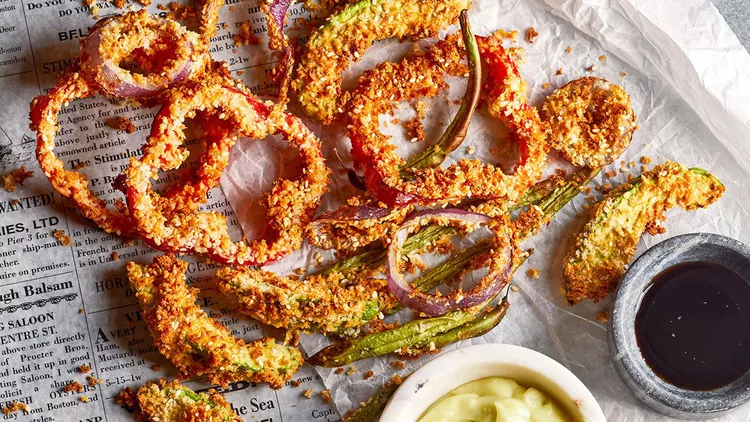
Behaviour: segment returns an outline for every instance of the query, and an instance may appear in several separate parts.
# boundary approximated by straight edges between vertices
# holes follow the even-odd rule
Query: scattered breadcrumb
[[[84,308],[79,308],[79,309],[78,313],[81,314],[83,314],[85,312]]]
[[[236,44],[240,46],[249,45],[259,45],[261,41],[259,37],[253,32],[251,22],[243,22],[239,28],[239,33],[235,34],[233,38]]]
[[[357,372],[357,370],[352,366],[346,373],[347,375],[351,375]]]
[[[561,67],[557,69],[556,74],[557,75],[562,75],[563,73],[563,68]]]
[[[515,285],[511,285],[510,290],[514,292],[518,292],[519,290],[519,288]]]
[[[640,167],[642,172],[644,172],[648,171],[648,167],[647,165],[643,165]]]
[[[422,122],[426,116],[427,105],[424,101],[420,100],[415,103],[416,116],[411,119],[407,120],[404,124],[407,133],[407,137],[410,138],[411,142],[421,141],[426,139],[426,133]]]
[[[621,73],[620,71],[620,77],[623,78],[627,75],[626,72],[622,71]]]
[[[312,388],[309,388],[309,389],[303,392],[303,397],[310,399],[313,393]]]
[[[78,367],[79,371],[85,374],[91,372],[91,367],[87,365],[82,365]]]
[[[159,371],[161,370],[161,366],[159,364],[156,364],[152,365],[152,370],[155,371]]]
[[[115,399],[116,404],[125,408],[131,411],[133,411],[138,408],[138,405],[136,393],[129,387],[127,387],[121,391]]]
[[[572,52],[572,47],[570,46],[568,46],[565,50],[566,53],[569,54]]]
[[[600,62],[604,62],[606,59],[606,55],[600,55],[599,58],[598,58]]]
[[[69,236],[65,234],[62,230],[57,229],[53,231],[53,236],[57,239],[60,244],[65,245],[65,246],[70,245],[71,241]]]
[[[475,153],[476,149],[475,146],[470,146],[466,149],[466,153],[470,155]]]
[[[535,29],[534,27],[530,27],[527,32],[527,39],[529,43],[533,44],[537,38],[538,38],[539,34]]]
[[[633,161],[631,161],[627,163],[627,166],[630,168],[632,168],[636,166],[636,163]]]
[[[540,272],[538,269],[532,268],[528,270],[526,274],[530,277],[534,279],[539,279],[540,277]]]
[[[338,368],[333,372],[337,375],[339,375],[343,373],[344,372],[344,368],[342,367]]]
[[[608,321],[608,309],[606,308],[600,311],[596,317],[597,320],[603,323],[609,322]]]
[[[192,17],[196,15],[195,9],[191,5],[184,6],[181,4],[176,2],[172,2],[165,6],[160,4],[156,6],[158,9],[171,12],[166,16],[174,20],[187,20]]]
[[[86,378],[87,382],[89,386],[93,387],[97,385],[102,384],[104,380],[96,377],[92,375],[87,377]]]
[[[590,186],[586,186],[582,188],[581,187],[580,191],[585,194],[590,194],[592,190]]]
[[[300,386],[301,384],[301,380],[297,379],[298,380],[294,380],[291,382],[291,386],[295,388]]]
[[[330,403],[331,401],[331,397],[330,390],[327,389],[322,391],[321,390],[320,394],[323,399],[324,402],[326,403]]]
[[[129,118],[121,116],[117,116],[107,122],[111,128],[116,129],[127,132],[129,134],[136,132],[136,128]]]
[[[112,259],[116,261],[117,260],[119,260],[119,253],[117,251],[113,251],[111,255]]]
[[[363,379],[368,379],[374,376],[374,371],[372,370],[369,371],[363,374]]]
[[[29,412],[29,408],[25,403],[21,402],[14,402],[8,405],[7,405],[2,408],[2,413],[6,415],[8,415],[12,413],[20,411]]]
[[[2,177],[3,181],[3,187],[6,191],[10,192],[14,192],[18,184],[19,185],[23,185],[24,181],[29,178],[33,176],[33,171],[27,171],[23,165],[20,168],[12,171],[6,175]]]
[[[617,174],[618,173],[614,170],[611,170],[604,173],[607,178],[611,178],[616,176]]]
[[[389,364],[394,368],[401,369],[405,369],[406,367],[406,363],[400,360],[396,360],[398,361],[393,361]]]
[[[587,73],[588,72],[592,72],[596,70],[597,68],[596,64],[592,64],[592,65],[586,68]]]
[[[76,381],[71,381],[70,383],[66,385],[63,389],[63,391],[68,392],[72,392],[74,391],[78,393],[82,393],[84,389],[83,385]]]
[[[510,31],[506,31],[501,29],[497,31],[494,33],[503,38],[514,40],[518,40],[518,31],[516,30]]]
[[[88,167],[89,164],[85,161],[79,161],[71,168],[76,171],[86,167]]]
[[[79,397],[80,401],[86,403],[88,403],[90,400],[87,396],[83,395]]]
[[[547,89],[552,85],[548,82],[545,82],[542,87],[544,88],[542,89]]]
[[[650,157],[646,156],[642,156],[639,161],[640,161],[641,164],[649,164],[653,161],[652,160]]]

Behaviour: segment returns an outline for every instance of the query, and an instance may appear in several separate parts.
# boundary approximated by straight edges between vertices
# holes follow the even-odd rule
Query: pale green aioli
[[[453,390],[432,405],[420,418],[418,422],[562,422],[567,422],[572,419],[554,402],[547,395],[536,389],[523,386],[511,379],[499,377],[489,377],[464,384]]]

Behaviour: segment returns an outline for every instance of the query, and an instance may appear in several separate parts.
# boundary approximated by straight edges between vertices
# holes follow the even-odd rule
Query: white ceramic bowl
[[[518,346],[503,344],[483,344],[458,349],[440,356],[428,363],[406,379],[396,392],[382,413],[380,422],[415,422],[431,405],[456,387],[475,380],[495,376],[511,378],[525,386],[537,388],[550,396],[570,414],[575,416],[577,421],[596,422],[606,422],[603,412],[591,393],[575,375],[556,361],[536,351]]]

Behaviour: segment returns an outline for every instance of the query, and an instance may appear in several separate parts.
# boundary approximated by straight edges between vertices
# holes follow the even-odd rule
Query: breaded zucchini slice
[[[155,383],[150,382],[138,389],[137,394],[138,411],[149,421],[170,422],[242,422],[241,418],[233,411],[230,405],[221,394],[212,389],[205,393],[196,393],[176,380],[169,382],[163,378]]]
[[[397,303],[390,294],[385,278],[377,276],[378,270],[366,269],[344,273],[338,272],[312,275],[303,280],[295,280],[264,270],[245,267],[225,268],[217,270],[215,283],[221,292],[235,304],[240,312],[268,325],[281,328],[308,332],[339,333],[347,329],[359,327],[378,316],[382,309],[388,309]]]
[[[458,18],[461,10],[470,8],[470,0],[361,0],[348,6],[328,19],[325,24],[318,29],[311,35],[292,84],[299,97],[299,101],[307,114],[327,124],[331,123],[342,113],[350,96],[348,92],[342,92],[342,72],[347,69],[351,61],[358,61],[374,41],[388,38],[427,37],[437,35],[438,30],[458,22]]]
[[[227,328],[207,315],[195,302],[198,290],[187,287],[184,275],[188,264],[172,255],[157,256],[151,265],[145,266],[130,262],[127,267],[129,280],[143,309],[143,317],[159,351],[175,365],[185,377],[207,375],[209,381],[224,386],[233,381],[267,382],[272,388],[279,388],[296,373],[302,362],[301,352],[294,348],[278,344],[271,338],[264,338],[248,343],[233,336]]]
[[[658,229],[658,223],[665,219],[664,212],[676,205],[688,211],[708,206],[720,198],[726,189],[718,179],[703,169],[695,168],[690,169],[673,162],[667,162],[645,173],[632,182],[621,186],[608,194],[590,210],[590,218],[576,238],[564,261],[564,281],[563,292],[569,304],[573,305],[587,298],[596,302],[614,292],[627,266],[634,256],[637,244],[644,231]]]

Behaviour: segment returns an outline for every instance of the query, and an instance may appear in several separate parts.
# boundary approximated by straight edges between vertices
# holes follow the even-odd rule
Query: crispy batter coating
[[[186,76],[200,74],[207,62],[208,55],[205,46],[200,43],[198,34],[187,30],[175,21],[149,14],[143,9],[100,20],[81,42],[81,72],[97,89],[111,96],[132,96],[127,93],[133,91],[132,86],[143,87],[147,95],[154,95],[182,80]],[[145,73],[140,73],[123,68],[123,64],[133,60]]]
[[[385,238],[398,228],[408,215],[414,210],[414,206],[406,206],[395,208],[386,208],[373,199],[368,195],[364,195],[335,210],[323,213],[308,225],[305,230],[305,237],[312,244],[320,248],[352,251],[367,245],[376,240]]]
[[[153,247],[163,250],[207,254],[213,261],[234,265],[263,265],[280,258],[301,246],[304,228],[312,218],[321,197],[327,188],[329,173],[324,161],[319,140],[298,118],[288,114],[272,114],[270,107],[261,102],[251,94],[233,86],[232,81],[216,77],[208,77],[198,84],[183,87],[172,91],[169,102],[165,104],[155,120],[142,158],[131,158],[130,167],[125,171],[128,205],[140,233]],[[300,178],[277,180],[266,200],[268,221],[265,238],[249,242],[244,241],[234,242],[229,235],[226,217],[217,211],[201,212],[175,209],[173,201],[159,195],[152,189],[151,180],[157,171],[177,168],[186,158],[186,152],[181,146],[185,138],[182,128],[184,119],[199,111],[220,113],[219,117],[237,126],[240,135],[260,140],[275,132],[284,135],[290,145],[299,151],[303,169]],[[224,137],[224,153],[228,155],[228,151],[236,138]],[[217,181],[223,167],[214,169]]]
[[[587,298],[595,302],[603,299],[615,290],[620,279],[635,253],[638,242],[646,228],[665,219],[664,212],[676,205],[688,211],[708,206],[720,198],[725,189],[719,180],[704,170],[695,168],[689,169],[672,161],[656,167],[631,183],[625,184],[611,192],[591,209],[590,219],[576,238],[564,261],[564,281],[563,292],[569,304],[573,305]]]
[[[88,188],[88,180],[86,176],[74,171],[66,170],[62,161],[54,155],[55,141],[55,136],[57,132],[58,115],[62,106],[71,102],[76,99],[87,98],[95,93],[73,66],[72,70],[62,74],[56,86],[45,95],[37,97],[32,101],[30,115],[31,129],[37,131],[37,149],[36,154],[40,167],[55,189],[62,195],[72,199],[84,216],[92,220],[103,229],[108,232],[131,237],[134,233],[129,215],[118,209],[109,209],[105,201],[95,196],[93,192]]]
[[[351,61],[358,61],[374,41],[394,37],[398,38],[435,36],[440,29],[456,23],[461,10],[470,8],[470,0],[392,0],[388,1],[368,0],[361,0],[348,6],[328,19],[325,24],[311,35],[307,49],[301,59],[293,84],[305,112],[329,125],[342,113],[350,97],[348,92],[342,92],[342,72],[347,69]]]
[[[223,395],[211,389],[206,393],[196,393],[183,385],[177,380],[169,382],[164,378],[155,383],[150,382],[138,389],[137,394],[138,411],[150,421],[159,422],[242,422],[225,399]]]
[[[222,293],[232,301],[241,312],[263,323],[277,327],[308,332],[341,333],[348,329],[357,328],[378,317],[381,309],[387,309],[396,304],[388,289],[386,281],[377,270],[369,269],[344,273],[338,272],[312,275],[303,280],[295,280],[266,271],[244,267],[226,268],[217,270],[215,283]]]
[[[445,86],[445,74],[463,74],[461,59],[464,55],[460,36],[453,35],[438,43],[423,56],[411,56],[398,63],[385,62],[366,72],[359,80],[359,85],[352,94],[348,115],[349,120],[348,133],[353,145],[352,154],[357,164],[364,172],[370,192],[389,206],[415,202],[428,204],[439,200],[458,201],[470,197],[514,201],[539,178],[546,163],[547,145],[542,124],[535,110],[528,105],[524,90],[525,84],[508,53],[502,46],[502,38],[496,34],[488,38],[478,38],[479,50],[489,70],[485,83],[484,95],[491,115],[506,124],[512,131],[511,139],[519,143],[522,156],[513,175],[505,174],[499,167],[476,160],[462,159],[447,168],[437,167],[413,170],[409,181],[401,177],[401,170],[404,160],[396,154],[396,146],[389,142],[389,137],[379,131],[378,116],[387,113],[396,102],[424,96],[431,97],[437,95]]]
[[[566,159],[575,165],[593,168],[602,167],[613,162],[629,145],[634,131],[637,127],[637,119],[628,94],[619,86],[597,77],[584,77],[571,81],[548,96],[541,109],[540,116],[548,126],[550,145],[561,152]]]
[[[266,382],[273,388],[278,389],[296,373],[303,360],[298,349],[277,344],[272,338],[264,338],[248,343],[233,336],[228,329],[205,314],[201,308],[195,304],[198,289],[190,289],[185,282],[186,263],[171,255],[157,256],[151,265],[145,266],[130,262],[127,267],[129,280],[143,309],[143,316],[154,339],[154,343],[161,353],[175,365],[184,377],[207,375],[210,382],[225,386],[234,381]]]

